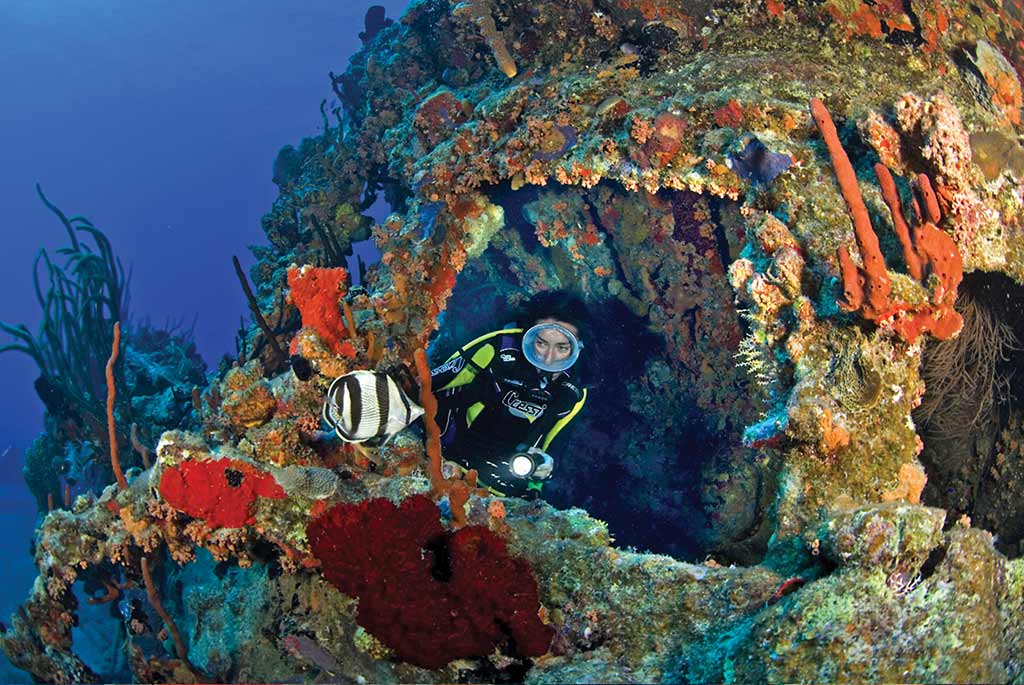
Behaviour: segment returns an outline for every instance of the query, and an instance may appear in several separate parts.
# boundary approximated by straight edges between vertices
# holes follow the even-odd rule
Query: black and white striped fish
[[[357,370],[339,377],[333,381],[328,391],[323,410],[324,420],[335,429],[339,437],[346,442],[359,443],[385,436],[389,438],[402,430],[424,414],[424,409],[410,400],[400,386],[388,374],[366,370]]]

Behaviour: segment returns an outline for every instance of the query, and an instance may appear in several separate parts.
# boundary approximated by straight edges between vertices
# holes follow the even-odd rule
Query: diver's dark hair
[[[584,301],[576,294],[568,290],[559,289],[538,292],[517,311],[515,319],[518,326],[529,329],[538,319],[550,318],[569,323],[578,328],[580,340],[588,340],[590,333],[590,312]]]

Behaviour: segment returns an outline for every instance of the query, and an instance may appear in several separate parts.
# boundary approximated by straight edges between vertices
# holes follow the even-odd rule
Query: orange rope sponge
[[[349,338],[354,338],[356,334],[356,325],[351,307],[347,301],[343,300],[342,302],[343,310],[348,336]]]
[[[454,527],[459,528],[466,525],[465,505],[477,485],[477,471],[471,470],[465,474],[465,481],[456,478],[446,479],[442,476],[441,459],[440,430],[436,422],[437,402],[432,392],[431,375],[425,351],[421,348],[415,351],[414,358],[420,382],[420,403],[424,410],[424,423],[427,435],[426,450],[429,458],[428,471],[432,489],[431,494],[435,500],[448,495],[449,503]]]
[[[113,326],[113,334],[112,351],[105,368],[106,381],[108,393],[106,405],[108,428],[108,434],[112,468],[121,491],[127,489],[127,482],[119,462],[118,447],[115,427],[114,410],[116,392],[114,378],[114,365],[119,355],[120,331],[119,322],[115,322]]]
[[[430,370],[425,351],[421,348],[415,351],[414,358],[420,382],[420,403],[424,410],[423,418],[427,436],[426,449],[430,462],[428,466],[428,473],[433,491],[437,496],[443,490],[441,466],[440,431],[436,422],[437,402],[432,392],[432,382]]]
[[[146,557],[141,557],[140,565],[147,594],[151,604],[166,625],[174,641],[178,657],[193,670],[187,656],[187,649],[175,623],[163,606],[152,578]]]

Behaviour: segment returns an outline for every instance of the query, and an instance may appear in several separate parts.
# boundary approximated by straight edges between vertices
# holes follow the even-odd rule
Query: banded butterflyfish
[[[339,377],[333,381],[327,393],[323,409],[323,419],[335,429],[338,436],[346,442],[359,443],[382,437],[389,439],[424,414],[424,409],[412,401],[395,380],[385,373],[366,370],[356,370]]]

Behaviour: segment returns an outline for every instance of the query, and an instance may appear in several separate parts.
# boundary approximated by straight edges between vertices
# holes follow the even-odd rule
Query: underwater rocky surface
[[[425,0],[391,24],[369,13],[362,50],[332,83],[341,108],[324,114],[325,132],[281,151],[273,172],[281,194],[263,221],[268,245],[257,247],[251,300],[260,320],[245,332],[237,357],[201,384],[185,361],[173,373],[125,376],[131,414],[158,428],[124,481],[55,505],[37,533],[37,585],[0,640],[10,660],[42,681],[457,682],[1020,682],[1024,677],[1024,414],[1014,373],[1024,366],[1024,154],[1021,148],[1021,7],[989,0],[862,2],[587,0],[548,4],[521,0]],[[443,479],[431,431],[408,430],[381,451],[358,450],[323,439],[319,411],[330,380],[352,369],[427,365],[421,350],[443,355],[530,294],[551,287],[575,288],[602,323],[588,354],[593,398],[562,449],[548,502],[487,498],[470,482]],[[66,419],[40,439],[37,472],[57,483],[43,466],[79,444]],[[372,237],[384,255],[356,284],[343,265],[353,243]],[[106,655],[75,652],[87,628],[120,636]],[[154,408],[157,395],[192,398],[187,417]],[[379,195],[394,211],[382,226],[365,214]],[[127,365],[145,348],[126,338]]]

